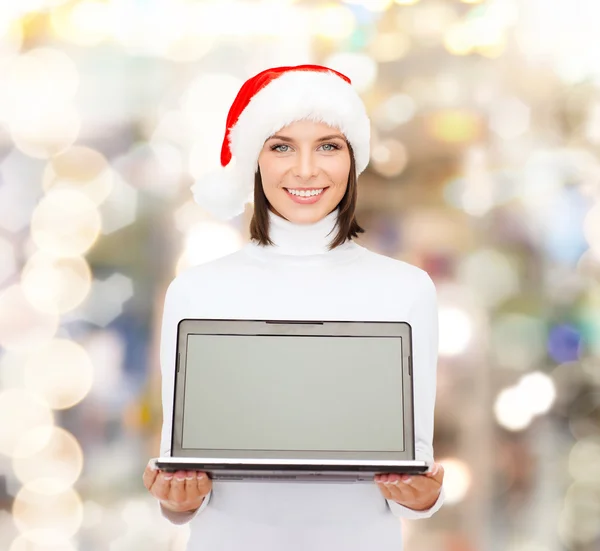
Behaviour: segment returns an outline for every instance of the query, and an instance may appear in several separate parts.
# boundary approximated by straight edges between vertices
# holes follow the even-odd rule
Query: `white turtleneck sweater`
[[[416,459],[433,461],[432,448],[438,341],[438,318],[435,286],[427,273],[416,266],[374,253],[350,240],[330,252],[326,247],[335,235],[336,210],[313,225],[296,225],[270,212],[270,237],[276,245],[266,247],[250,242],[237,252],[184,271],[171,282],[165,298],[160,351],[162,382],[163,421],[160,456],[170,456],[170,448],[177,323],[184,318],[273,319],[365,321],[409,321],[413,330]],[[195,513],[172,513],[161,509],[165,517],[175,524],[190,523],[191,534],[187,549],[193,551],[402,551],[402,536],[400,518],[415,519],[431,517],[444,502],[444,490],[431,510],[417,512],[383,497],[376,483],[326,483],[213,481],[213,489]]]

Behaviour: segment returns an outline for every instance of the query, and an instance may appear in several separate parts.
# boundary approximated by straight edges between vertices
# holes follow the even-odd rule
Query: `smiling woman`
[[[365,231],[357,223],[354,215],[357,197],[357,183],[354,153],[350,144],[338,130],[324,123],[302,120],[291,123],[266,140],[258,158],[258,169],[255,176],[254,197],[254,212],[250,227],[250,238],[263,245],[272,244],[269,235],[269,221],[268,210],[291,222],[299,224],[310,224],[322,219],[339,206],[338,232],[330,245],[331,249]]]
[[[194,184],[194,199],[208,211],[226,219],[243,213],[245,203],[255,199],[250,242],[236,252],[185,270],[172,281],[166,293],[161,336],[161,365],[163,400],[163,423],[160,457],[171,456],[177,327],[182,319],[404,321],[411,324],[414,346],[415,459],[432,465],[430,472],[409,478],[383,471],[366,484],[306,483],[284,478],[252,482],[219,480],[202,471],[157,472],[149,465],[144,473],[144,484],[160,504],[162,514],[174,524],[192,523],[188,550],[327,551],[341,549],[348,551],[402,551],[402,528],[398,518],[428,518],[444,504],[443,469],[436,469],[432,445],[437,363],[438,322],[435,285],[423,269],[370,251],[352,239],[364,231],[355,220],[358,177],[370,161],[370,124],[365,107],[348,77],[320,65],[271,68],[249,79],[239,91],[228,114],[221,152],[221,169]],[[313,358],[295,367],[286,361],[289,347],[280,354],[274,349],[264,352],[281,363],[280,377],[307,377]],[[266,403],[265,434],[273,430],[272,422],[304,414],[285,398],[283,407]],[[311,382],[297,387],[296,398],[307,407],[316,407]],[[255,362],[243,360],[241,368],[245,377],[257,377],[267,385]],[[371,365],[364,365],[365,398],[374,392],[367,380],[376,375]],[[333,436],[327,446],[336,446],[332,425],[320,418],[321,428]],[[332,408],[336,410],[337,377],[331,390]],[[247,406],[233,398],[232,407],[243,413]],[[324,353],[313,361],[330,368]],[[382,417],[380,426],[372,430],[387,430],[389,419]],[[215,392],[209,381],[202,381],[210,394]],[[288,435],[292,446],[299,446],[293,433]],[[351,418],[346,420],[350,431],[355,430]],[[194,398],[202,401],[199,387]]]

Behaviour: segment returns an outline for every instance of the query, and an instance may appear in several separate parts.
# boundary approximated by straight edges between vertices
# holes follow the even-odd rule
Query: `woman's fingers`
[[[437,487],[437,484],[427,477],[416,475],[418,476],[412,476],[408,478],[402,482],[402,487],[407,490],[417,495],[421,494],[430,493],[433,489]]]
[[[199,498],[203,498],[207,495],[211,488],[211,482],[205,473],[200,471],[191,471],[188,475],[191,475],[191,479],[187,480],[188,483],[186,487],[188,493],[187,494],[189,500],[195,501]]]
[[[434,463],[432,466],[431,471],[424,473],[426,477],[432,478],[437,481],[442,486],[444,475],[444,468],[441,463]]]
[[[171,487],[168,499],[173,502],[178,503],[182,503],[186,501],[186,471],[176,471],[173,478],[171,480]]]
[[[415,490],[401,478],[407,475],[390,474],[384,474],[376,476],[376,482],[377,482],[381,492],[386,499],[391,499],[397,501],[409,501],[413,496]]]
[[[145,487],[150,491],[158,475],[159,471],[152,468],[150,462],[145,469],[143,475],[143,482]]]
[[[389,491],[391,495],[391,499],[397,502],[401,503],[405,503],[412,502],[416,497],[416,490],[409,485],[411,484],[404,482],[399,482],[398,485],[389,485]]]
[[[200,495],[205,496],[208,494],[212,487],[212,482],[208,476],[205,472],[197,471],[197,477],[196,481],[197,485],[197,489]]]
[[[192,501],[198,498],[197,476],[195,471],[187,471],[186,474],[185,487],[186,497],[186,501]]]
[[[177,471],[173,473],[153,469],[150,462],[143,473],[143,481],[145,486],[155,498],[172,510],[179,510],[183,511],[192,510],[200,506],[204,498],[210,491],[212,487],[212,482],[206,473],[198,471]]]
[[[163,472],[161,471],[156,478],[155,482],[152,488],[151,493],[158,499],[162,501],[167,500],[169,496],[171,489],[171,481],[173,477],[173,473]]]
[[[375,477],[377,483],[383,496],[413,509],[421,511],[431,507],[439,495],[443,481],[444,471],[442,466],[438,464],[437,468],[432,468],[430,473],[415,475],[401,474],[403,475],[391,474],[379,475]]]
[[[379,488],[384,498],[388,499],[392,499],[392,495],[389,489],[386,485],[382,484],[378,484]]]
[[[434,477],[439,471],[441,464],[437,463],[434,462],[431,466],[430,470],[429,470],[422,474],[429,477]]]

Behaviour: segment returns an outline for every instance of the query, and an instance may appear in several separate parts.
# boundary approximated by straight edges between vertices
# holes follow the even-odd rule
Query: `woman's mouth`
[[[321,198],[328,188],[326,187],[324,188],[284,188],[289,197],[295,202],[301,204],[312,204],[317,202]]]

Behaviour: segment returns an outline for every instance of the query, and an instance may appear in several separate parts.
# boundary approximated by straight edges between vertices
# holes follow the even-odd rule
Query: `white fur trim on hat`
[[[253,185],[249,196],[247,186],[243,185],[244,180],[243,175],[238,172],[235,159],[232,159],[227,166],[218,168],[199,178],[191,188],[195,202],[217,219],[226,220],[233,218],[244,212],[246,203],[253,200]]]

